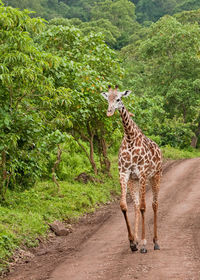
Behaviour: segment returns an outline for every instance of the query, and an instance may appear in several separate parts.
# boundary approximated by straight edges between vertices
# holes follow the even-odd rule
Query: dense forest
[[[108,84],[117,84],[121,87],[132,89],[134,93],[129,99],[127,106],[135,115],[135,120],[145,133],[156,141],[162,146],[169,145],[173,147],[186,148],[190,146],[197,147],[200,131],[200,94],[199,24],[200,10],[184,11],[180,10],[198,8],[197,1],[159,1],[159,5],[154,6],[154,1],[103,0],[95,1],[59,1],[55,0],[31,1],[24,0],[18,1],[11,0],[1,4],[1,47],[0,51],[1,111],[1,192],[8,187],[32,185],[39,176],[47,176],[52,169],[51,154],[59,153],[60,145],[79,147],[85,154],[95,174],[99,173],[96,161],[100,162],[100,168],[109,174],[110,163],[107,154],[107,147],[120,138],[120,122],[118,118],[107,119],[105,114],[106,106],[99,93],[107,88]],[[37,16],[41,16],[47,19],[52,18],[49,22]],[[37,11],[31,14],[26,8]],[[7,5],[20,8],[23,12]],[[172,16],[163,14],[171,14],[180,11]],[[147,13],[151,10],[151,16]]]
[[[166,14],[171,15],[184,11],[194,10],[200,8],[200,4],[199,1],[193,0],[156,0],[158,1],[150,0],[135,0],[131,1],[125,0],[99,0],[95,1],[89,0],[78,0],[74,1],[66,0],[61,1],[57,0],[34,0],[36,1],[22,0],[18,1],[14,0],[4,1],[5,5],[10,5],[13,7],[21,9],[28,9],[35,12],[32,16],[37,17],[39,16],[47,20],[50,20],[56,18],[63,18],[68,19],[61,23],[67,25],[74,25],[81,29],[86,34],[91,31],[103,33],[106,41],[112,48],[119,49],[136,39],[133,35],[137,34],[141,24],[146,27],[150,26],[152,22],[156,22],[160,18]]]
[[[30,1],[26,0],[0,0],[0,122],[0,193],[2,201],[6,199],[6,192],[28,190],[39,180],[53,180],[59,189],[58,180],[73,180],[82,171],[96,175],[103,174],[110,176],[111,164],[109,154],[117,154],[122,135],[121,121],[117,114],[112,118],[106,118],[107,105],[99,93],[107,89],[108,85],[118,85],[121,90],[130,89],[133,93],[125,102],[134,119],[144,133],[163,147],[168,146],[181,149],[199,149],[200,143],[200,2],[195,0],[136,0],[132,1],[124,0],[79,0],[75,1],[41,0]]]

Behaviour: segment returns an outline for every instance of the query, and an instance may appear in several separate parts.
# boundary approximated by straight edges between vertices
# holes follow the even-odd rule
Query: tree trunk
[[[103,157],[105,166],[105,170],[107,174],[111,177],[110,170],[111,164],[109,158],[108,160],[107,150],[107,146],[104,138],[101,138],[100,141],[101,144]]]
[[[0,187],[0,193],[3,199],[5,200],[5,195],[9,182],[9,178],[11,177],[7,176],[6,163],[6,153],[5,149],[4,149],[1,154],[2,158],[1,167],[2,165],[2,179]],[[7,185],[6,183],[7,180]]]
[[[58,145],[58,149],[56,162],[55,163],[53,167],[52,168],[52,177],[53,181],[57,186],[59,194],[60,192],[60,186],[56,178],[56,170],[61,160],[62,149],[61,151],[60,146],[60,145]]]
[[[105,139],[102,137],[98,137],[99,149],[100,162],[102,170],[106,172],[111,178],[110,170],[111,164],[108,158],[107,153],[107,147]]]
[[[90,140],[90,162],[94,171],[95,175],[97,175],[97,168],[96,164],[94,160],[94,147],[93,142],[94,138],[94,134],[92,132]]]
[[[191,142],[191,147],[196,148],[197,147],[197,143],[198,139],[196,136],[193,136]]]
[[[191,142],[191,146],[194,148],[198,147],[197,146],[198,138],[200,135],[200,121],[197,128],[197,130],[195,132],[195,136],[192,137]]]
[[[75,134],[73,134],[74,138],[85,153],[89,160],[95,175],[97,175],[98,171],[97,172],[97,168],[94,158],[94,143],[93,145],[94,139],[94,133],[91,132],[89,125],[87,127],[89,137],[85,135],[82,131],[76,131],[79,135],[80,133],[81,138],[86,141],[89,142],[90,148],[90,152],[88,153],[84,146],[83,146],[75,136]]]

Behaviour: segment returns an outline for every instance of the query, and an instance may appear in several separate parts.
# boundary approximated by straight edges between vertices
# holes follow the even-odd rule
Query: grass
[[[1,202],[0,207],[0,272],[4,270],[8,265],[10,258],[15,250],[18,248],[37,246],[38,241],[37,237],[46,237],[49,229],[48,224],[56,220],[68,220],[77,219],[85,213],[93,211],[97,208],[99,204],[104,204],[110,200],[113,193],[120,194],[120,189],[118,176],[116,156],[112,156],[112,179],[105,177],[100,177],[105,183],[92,183],[84,184],[74,181],[73,178],[82,171],[89,171],[89,165],[78,153],[75,158],[63,157],[63,161],[61,166],[63,179],[60,183],[61,187],[61,193],[57,194],[57,188],[51,181],[39,182],[32,188],[23,192],[7,191],[6,202]],[[176,159],[200,157],[200,151],[196,150],[181,150],[169,147],[161,148],[165,159]],[[76,166],[79,161],[80,165]]]
[[[163,156],[166,159],[171,159],[175,160],[187,158],[193,158],[200,157],[200,150],[196,149],[194,149],[190,148],[186,150],[181,150],[177,148],[173,148],[169,146],[168,146],[161,148]]]
[[[111,200],[112,194],[120,194],[120,188],[118,179],[117,164],[113,164],[112,173],[113,179],[107,177],[107,176],[101,178],[105,183],[92,183],[84,184],[74,181],[75,182],[66,181],[60,182],[61,190],[60,194],[57,193],[57,188],[51,181],[41,182],[38,183],[32,188],[23,192],[8,191],[6,201],[0,204],[0,271],[3,271],[7,266],[10,258],[17,247],[29,247],[36,246],[38,242],[37,237],[46,236],[49,228],[48,224],[56,220],[72,220],[76,219],[85,213],[94,211],[100,203],[103,204]]]

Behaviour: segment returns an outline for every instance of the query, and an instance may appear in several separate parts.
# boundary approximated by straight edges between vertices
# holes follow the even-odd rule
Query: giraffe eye
[[[119,99],[115,100],[118,102],[121,100]]]

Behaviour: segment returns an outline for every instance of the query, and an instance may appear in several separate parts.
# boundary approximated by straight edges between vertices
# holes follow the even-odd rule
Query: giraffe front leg
[[[120,178],[121,192],[120,207],[125,219],[126,224],[128,233],[128,238],[130,242],[130,246],[131,248],[134,240],[134,238],[131,229],[130,223],[128,217],[127,211],[128,211],[127,207],[126,196],[127,190],[127,186],[128,176],[121,176]]]
[[[130,190],[131,195],[134,205],[134,211],[135,215],[134,224],[134,240],[131,244],[130,246],[132,251],[137,251],[138,249],[138,229],[139,225],[140,211],[139,194],[139,191],[138,180],[129,179],[128,184],[128,186]]]
[[[140,181],[140,210],[142,218],[142,233],[141,244],[142,246],[140,250],[141,253],[147,253],[147,251],[146,246],[147,242],[145,238],[145,218],[146,204],[145,200],[146,186],[146,178],[141,178]]]
[[[152,205],[152,206],[154,213],[154,236],[153,240],[154,244],[154,250],[160,250],[160,248],[158,244],[157,229],[157,214],[158,204],[157,202],[153,202]]]
[[[153,197],[153,201],[152,206],[154,213],[154,235],[153,239],[154,245],[154,250],[160,250],[160,248],[158,244],[157,227],[157,220],[158,202],[158,196],[160,185],[160,174],[156,174],[153,178],[151,178],[152,189]]]

